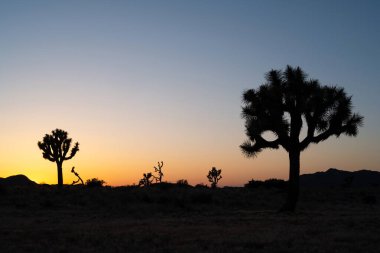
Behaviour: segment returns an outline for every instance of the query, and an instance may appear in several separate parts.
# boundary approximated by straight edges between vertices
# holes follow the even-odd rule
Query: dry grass
[[[343,252],[379,252],[380,218],[379,189],[303,189],[298,210],[295,214],[285,214],[276,212],[284,197],[284,192],[274,189],[256,189],[232,188],[212,190],[208,189],[182,188],[158,189],[113,188],[93,189],[70,188],[60,192],[50,186],[31,190],[19,189],[0,192],[0,252],[193,252]]]

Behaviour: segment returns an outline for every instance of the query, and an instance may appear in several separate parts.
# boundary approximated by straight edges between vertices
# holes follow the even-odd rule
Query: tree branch
[[[247,156],[252,157],[250,156],[254,156],[258,153],[261,152],[262,149],[269,148],[274,149],[278,149],[280,144],[280,140],[278,137],[276,140],[272,141],[268,141],[264,139],[261,135],[257,135],[254,137],[254,141],[253,145],[251,141],[247,141],[241,145],[240,146],[240,147]]]
[[[301,141],[300,146],[301,151],[302,151],[307,148],[312,141],[313,140],[316,127],[315,121],[313,117],[309,114],[311,113],[307,113],[305,116],[307,125],[308,126],[307,135],[304,139],[304,140]]]
[[[74,147],[72,149],[69,157],[64,157],[64,160],[68,160],[74,157],[77,152],[78,150],[79,152],[79,144],[80,143],[76,142]]]

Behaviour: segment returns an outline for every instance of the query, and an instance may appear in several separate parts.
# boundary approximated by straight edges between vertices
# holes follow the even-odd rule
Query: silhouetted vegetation
[[[254,157],[264,149],[278,149],[281,145],[289,154],[290,168],[288,194],[286,202],[281,210],[288,211],[294,211],[298,199],[299,191],[300,157],[300,153],[313,143],[318,143],[334,135],[338,137],[342,134],[350,136],[356,136],[358,132],[358,127],[363,124],[363,116],[352,112],[352,98],[345,93],[343,88],[324,86],[320,85],[319,81],[314,79],[307,79],[307,76],[300,67],[294,68],[288,65],[285,71],[277,70],[271,70],[266,75],[266,83],[255,89],[246,90],[243,94],[243,101],[242,116],[245,120],[245,126],[248,140],[240,146],[244,154],[250,157]],[[300,134],[305,122],[307,126],[307,136],[300,141]],[[275,140],[267,140],[263,134],[269,131],[275,136]]]
[[[103,187],[103,186],[106,182],[103,180],[101,180],[97,178],[91,178],[93,179],[88,179],[86,182],[86,186],[91,188],[102,187]]]
[[[209,172],[207,176],[208,179],[211,184],[212,189],[213,188],[216,188],[217,186],[218,181],[222,178],[221,173],[221,169],[219,169],[219,170],[214,167],[212,167],[212,168]]]
[[[279,179],[269,179],[264,181],[254,180],[253,179],[248,182],[248,183],[244,185],[244,187],[249,188],[255,188],[262,187],[271,188],[286,189],[287,185],[287,182],[283,180]]]
[[[195,188],[207,188],[209,187],[205,184],[201,183],[197,184],[196,183]]]
[[[164,164],[162,160],[160,163],[159,161],[157,166],[158,167],[154,166],[155,173],[156,171],[158,175],[157,176],[153,175],[154,174],[150,172],[146,173],[143,174],[143,177],[144,178],[140,179],[138,186],[144,186],[144,187],[152,185],[154,179],[156,182],[156,183],[160,184],[162,183],[162,179],[164,175],[162,171],[163,164]]]
[[[84,183],[82,179],[79,175],[75,170],[75,166],[74,168],[73,166],[71,172],[78,178],[77,180],[72,182],[72,185],[74,185],[80,182],[81,182],[82,185],[84,185]]]
[[[185,179],[181,179],[177,181],[176,184],[182,186],[188,186],[189,184],[187,180]]]
[[[152,173],[148,172],[150,173],[145,173],[144,172],[143,177],[139,182],[139,186],[143,186],[146,187],[151,185],[153,181],[154,178],[153,177]]]
[[[161,183],[162,182],[162,178],[164,175],[162,171],[163,163],[163,161],[159,162],[158,161],[158,166],[156,167],[155,165],[154,168],[156,173],[158,173],[158,176],[154,176],[155,179],[157,183]]]
[[[58,129],[52,130],[52,134],[46,134],[43,138],[43,140],[38,142],[38,146],[43,152],[43,158],[48,160],[57,164],[58,178],[58,187],[62,187],[63,184],[62,165],[64,161],[73,158],[79,150],[79,144],[77,141],[72,149],[71,148],[70,154],[68,154],[71,146],[72,140],[71,138],[68,138],[68,134],[64,130]]]

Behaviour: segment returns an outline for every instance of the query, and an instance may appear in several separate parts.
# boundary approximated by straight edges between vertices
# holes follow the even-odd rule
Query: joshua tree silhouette
[[[240,146],[244,154],[250,157],[254,157],[265,148],[278,149],[281,145],[288,153],[290,162],[288,195],[285,204],[281,210],[286,211],[294,211],[297,203],[299,192],[300,153],[312,143],[318,143],[334,135],[338,137],[342,134],[355,137],[358,133],[358,127],[363,125],[363,116],[352,112],[351,96],[347,96],[343,88],[320,85],[319,80],[309,79],[300,67],[294,68],[288,65],[284,71],[278,70],[271,70],[266,75],[267,82],[256,89],[247,90],[243,94],[242,116],[245,120],[246,133],[249,139]],[[262,136],[265,131],[271,131],[275,136],[275,140],[267,140]],[[300,135],[304,122],[307,126],[306,137],[300,141]]]
[[[159,173],[158,174],[157,178],[156,176],[153,176],[155,179],[157,183],[161,183],[162,182],[162,178],[164,175],[162,171],[163,163],[163,161],[159,162],[158,163],[158,167],[154,166],[155,172]]]
[[[71,151],[69,156],[68,153],[71,146],[72,140],[70,137],[69,139],[66,131],[59,129],[52,130],[52,134],[46,134],[43,138],[43,140],[38,142],[38,146],[43,152],[43,158],[44,158],[52,162],[56,162],[57,166],[58,176],[58,187],[62,187],[63,183],[62,168],[63,161],[68,160],[74,157],[79,150],[79,144],[77,141]]]
[[[145,173],[144,172],[143,177],[139,182],[139,186],[143,186],[146,187],[151,185],[153,180],[153,176],[152,173],[148,172],[150,173]]]
[[[212,167],[212,168],[208,173],[207,177],[209,181],[210,183],[211,181],[211,186],[212,188],[216,188],[218,181],[222,178],[221,173],[221,169],[218,170],[214,167]]]

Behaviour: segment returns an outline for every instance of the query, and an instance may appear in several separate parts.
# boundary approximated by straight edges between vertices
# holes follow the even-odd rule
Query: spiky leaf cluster
[[[255,89],[251,89],[244,92],[243,99],[242,116],[245,120],[246,133],[249,139],[240,146],[243,152],[248,156],[254,156],[266,148],[277,149],[281,146],[288,151],[292,148],[301,151],[307,148],[310,143],[317,143],[324,140],[333,135],[339,137],[342,133],[351,136],[356,136],[358,132],[358,127],[362,126],[363,118],[360,114],[352,113],[352,107],[351,96],[347,96],[343,88],[332,86],[324,86],[320,85],[319,81],[314,79],[307,79],[307,76],[300,67],[294,68],[288,65],[285,71],[277,70],[272,70],[267,73],[266,78],[266,83]],[[303,140],[299,140],[299,135],[304,123],[307,125],[307,132],[306,136]],[[263,137],[263,132],[270,131],[275,135],[275,139],[270,141]]]
[[[153,177],[152,173],[148,172],[150,173],[143,173],[143,177],[139,182],[139,186],[145,186],[143,187],[149,186],[151,185],[153,181]]]
[[[217,169],[214,167],[212,167],[212,168],[208,173],[207,177],[213,188],[216,187],[217,184],[220,179],[222,178],[221,173],[221,169]]]
[[[164,175],[162,171],[163,163],[163,161],[159,162],[158,161],[158,166],[156,166],[158,167],[154,166],[155,172],[157,172],[158,176],[153,176],[156,180],[156,182],[160,183],[162,182],[162,178]]]
[[[66,131],[59,129],[52,130],[52,134],[46,134],[43,138],[43,140],[38,142],[38,146],[43,152],[43,158],[53,162],[63,163],[64,160],[68,160],[74,157],[79,150],[79,144],[77,141],[71,151],[70,150],[72,140],[70,137],[69,139]]]

